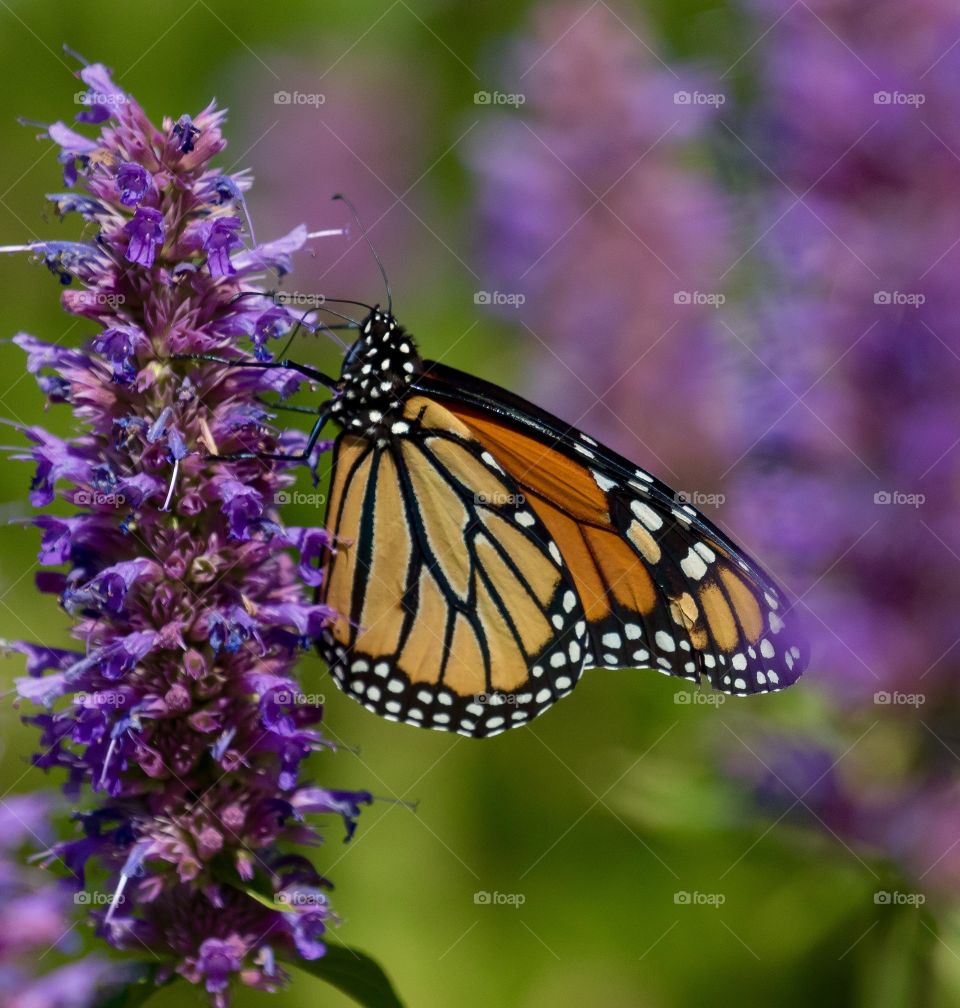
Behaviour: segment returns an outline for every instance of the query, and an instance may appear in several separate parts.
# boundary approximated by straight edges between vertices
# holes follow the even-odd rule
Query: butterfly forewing
[[[340,614],[320,643],[337,683],[369,709],[388,718],[427,727],[484,737],[531,720],[571,690],[582,672],[588,646],[588,630],[573,578],[549,529],[516,480],[448,408],[416,394],[406,400],[393,437],[379,441],[343,433],[337,440],[327,525],[335,535],[325,574],[322,600]]]
[[[417,385],[442,401],[513,478],[555,541],[573,577],[589,630],[587,666],[648,667],[695,681],[705,674],[717,689],[736,694],[767,692],[788,686],[798,678],[807,660],[805,645],[781,590],[710,522],[651,475],[538,408],[479,379],[430,363]]]

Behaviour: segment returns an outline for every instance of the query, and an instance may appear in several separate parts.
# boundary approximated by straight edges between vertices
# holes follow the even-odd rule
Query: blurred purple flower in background
[[[814,3],[809,8],[772,2],[759,5],[763,28],[782,16],[760,49],[763,99],[746,121],[742,138],[767,193],[755,227],[762,239],[749,260],[756,270],[758,306],[755,356],[743,375],[747,459],[735,469],[737,523],[750,530],[763,554],[780,557],[780,568],[814,615],[809,619],[831,690],[855,702],[870,700],[876,690],[921,688],[929,695],[956,690],[960,557],[957,487],[960,474],[960,350],[958,269],[960,265],[960,133],[954,113],[960,94],[960,52],[947,48],[960,32],[960,12],[943,4],[876,3],[865,18],[854,3]]]
[[[65,953],[76,953],[76,910],[70,891],[39,868],[23,866],[19,851],[49,840],[49,816],[52,804],[49,796],[35,793],[28,796],[7,796],[0,805],[0,984],[6,1008],[86,1008],[107,991],[124,980],[125,969],[119,964],[94,956],[83,957],[64,965],[43,964],[43,959],[55,950]]]
[[[679,489],[710,486],[716,471],[718,445],[725,443],[729,384],[719,352],[726,335],[716,322],[720,272],[727,263],[727,197],[691,159],[694,144],[703,138],[716,107],[691,97],[718,91],[701,72],[664,63],[632,11],[629,25],[610,6],[541,5],[532,37],[519,45],[505,73],[506,88],[525,97],[517,115],[494,112],[473,138],[471,162],[480,186],[480,226],[490,285],[500,293],[527,299],[510,317],[524,323],[534,352],[528,394],[674,481]],[[663,395],[664,376],[669,375],[671,394]],[[556,401],[558,387],[563,389],[562,407]]]
[[[960,127],[955,116],[960,96],[960,10],[937,2],[907,6],[886,0],[869,7],[836,0],[795,5],[765,0],[754,5],[758,32],[768,32],[756,53],[761,84],[759,105],[736,127],[746,163],[761,179],[753,229],[761,239],[743,262],[754,269],[753,330],[731,323],[751,352],[741,373],[745,458],[733,470],[734,525],[744,530],[800,597],[815,644],[815,678],[868,725],[886,714],[899,722],[899,738],[876,761],[859,762],[844,787],[856,826],[928,885],[960,886],[956,729],[960,631],[960,318]],[[822,780],[813,760],[808,785]]]
[[[892,857],[923,883],[960,886],[956,737],[960,598],[960,231],[960,46],[960,11],[946,3],[856,5],[850,0],[756,0],[740,59],[717,82],[752,65],[758,78],[742,106],[703,74],[660,58],[663,47],[608,5],[542,6],[534,29],[504,71],[505,86],[527,98],[513,114],[495,113],[471,159],[479,183],[480,222],[492,285],[527,298],[512,316],[526,326],[533,365],[530,395],[676,483],[707,513],[712,489],[727,496],[721,521],[797,595],[815,646],[806,690],[822,686],[827,703],[843,706],[852,735],[847,741],[761,736],[745,761],[738,750],[727,763],[756,787],[760,805],[813,810],[807,821]],[[720,187],[705,145],[735,153],[736,192]]]
[[[275,221],[278,228],[291,227],[303,219],[334,221],[349,229],[348,241],[339,244],[334,254],[313,262],[305,256],[298,267],[299,289],[364,300],[382,300],[382,289],[368,248],[346,205],[330,201],[334,193],[342,192],[359,208],[363,226],[387,267],[394,289],[412,291],[436,282],[437,257],[410,253],[422,244],[440,248],[423,221],[436,222],[429,204],[434,192],[418,167],[431,139],[427,126],[432,102],[440,99],[420,77],[417,65],[391,57],[392,47],[379,48],[374,58],[348,40],[326,33],[309,60],[296,60],[284,52],[275,62],[283,68],[281,78],[264,73],[250,78],[251,69],[244,65],[242,90],[247,103],[236,124],[250,145],[262,140],[271,152],[258,170],[258,187],[252,202],[256,216]],[[444,161],[439,149],[435,167]]]
[[[37,465],[29,500],[39,508],[61,498],[80,510],[35,519],[42,533],[40,562],[67,570],[42,572],[37,583],[73,615],[80,652],[20,641],[11,647],[27,656],[27,675],[16,683],[21,697],[47,709],[28,719],[43,733],[36,766],[64,769],[82,836],[52,845],[50,857],[65,861],[79,886],[102,885],[110,899],[90,906],[100,933],[116,948],[157,957],[159,983],[176,972],[207,989],[215,1005],[225,1005],[231,980],[269,991],[284,985],[280,960],[324,956],[323,932],[337,921],[324,896],[330,884],[296,848],[321,840],[307,815],[330,812],[343,818],[348,837],[368,794],[326,790],[300,777],[303,760],[332,745],[319,733],[323,699],[303,694],[292,668],[331,613],[308,600],[300,569],[316,584],[317,531],[283,528],[275,506],[294,476],[260,460],[213,463],[209,453],[297,450],[301,435],[280,442],[255,394],[277,385],[272,373],[176,359],[178,354],[209,353],[240,359],[265,319],[275,329],[279,311],[268,299],[235,296],[268,270],[282,276],[308,237],[305,228],[245,252],[239,232],[249,178],[219,176],[209,163],[223,149],[222,114],[213,107],[157,128],[99,64],[79,73],[87,87],[112,99],[99,136],[85,140],[57,123],[47,133],[63,146],[69,181],[80,179],[84,193],[53,196],[61,212],[79,211],[96,234],[88,242],[31,244],[65,285],[62,306],[102,327],[85,350],[70,349],[23,333],[14,338],[51,403],[69,403],[79,427],[68,441],[35,427],[22,430],[34,446],[18,456]]]

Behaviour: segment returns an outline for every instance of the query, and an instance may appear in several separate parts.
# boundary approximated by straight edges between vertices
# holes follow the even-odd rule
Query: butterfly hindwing
[[[708,520],[658,479],[537,407],[480,380],[434,363],[428,365],[417,386],[440,399],[514,478],[555,541],[572,573],[589,627],[588,666],[652,668],[697,682],[704,674],[715,688],[736,695],[781,689],[797,680],[807,660],[806,648],[782,591]]]
[[[392,720],[484,737],[531,720],[572,689],[581,674],[587,650],[587,629],[573,580],[548,528],[527,502],[519,486],[461,422],[437,402],[415,395],[405,401],[400,435],[380,442],[343,433],[337,440],[327,523],[336,540],[327,563],[321,599],[339,614],[319,645],[339,686],[371,710]]]

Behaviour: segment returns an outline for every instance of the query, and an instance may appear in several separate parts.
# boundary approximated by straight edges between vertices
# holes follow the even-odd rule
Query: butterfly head
[[[360,324],[360,334],[345,356],[338,384],[338,395],[330,409],[344,427],[379,433],[387,417],[401,402],[408,386],[421,368],[422,364],[412,339],[391,313],[376,305]]]

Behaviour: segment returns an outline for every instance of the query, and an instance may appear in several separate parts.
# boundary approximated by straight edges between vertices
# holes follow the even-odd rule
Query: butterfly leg
[[[295,463],[309,463],[312,454],[318,442],[323,428],[329,418],[329,412],[325,406],[317,410],[308,410],[304,408],[303,412],[311,412],[317,415],[303,451],[296,453],[272,452],[257,452],[251,451],[225,454],[207,455],[209,461],[240,461],[253,459]],[[316,465],[310,465],[311,477],[315,485],[320,481],[316,471]]]
[[[230,367],[240,367],[255,368],[263,370],[280,369],[291,370],[323,385],[328,388],[336,387],[336,380],[307,365],[287,359],[270,361],[233,360],[212,354],[201,353],[172,355],[175,360],[191,360],[218,363]]]

